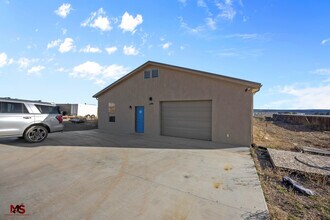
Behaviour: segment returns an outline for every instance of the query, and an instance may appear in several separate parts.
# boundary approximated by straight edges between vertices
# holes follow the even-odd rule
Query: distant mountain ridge
[[[293,114],[297,114],[314,115],[323,115],[330,114],[330,109],[293,109],[254,109],[254,113],[257,114],[275,114],[279,113],[284,114],[284,113]]]

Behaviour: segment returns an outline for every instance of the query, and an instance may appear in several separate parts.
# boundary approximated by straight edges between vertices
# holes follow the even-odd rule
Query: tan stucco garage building
[[[92,96],[98,99],[99,128],[114,133],[118,132],[131,133],[144,133],[144,135],[162,135],[205,140],[247,146],[251,144],[252,132],[253,94],[260,90],[261,84],[253,82],[215,74],[156,62],[148,61],[109,86]]]

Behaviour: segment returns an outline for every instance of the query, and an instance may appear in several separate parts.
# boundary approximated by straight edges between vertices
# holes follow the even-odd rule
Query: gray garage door
[[[189,138],[207,140],[211,140],[212,126],[212,101],[176,101],[172,102],[161,102],[161,135]]]

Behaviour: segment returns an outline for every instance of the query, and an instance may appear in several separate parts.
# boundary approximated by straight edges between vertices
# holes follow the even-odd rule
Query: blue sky
[[[124,0],[120,1],[103,0],[95,1],[26,1],[0,0],[0,97],[11,97],[29,99],[41,99],[45,101],[79,103],[97,103],[91,96],[120,77],[147,61],[151,60],[255,81],[263,84],[261,91],[255,95],[255,108],[270,108],[293,109],[316,108],[330,109],[330,1],[298,0],[283,1],[237,0],[211,0],[133,1]]]

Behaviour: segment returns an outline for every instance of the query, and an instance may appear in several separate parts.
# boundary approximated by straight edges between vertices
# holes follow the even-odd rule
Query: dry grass
[[[330,149],[330,131],[319,131],[313,130],[305,126],[297,125],[291,125],[286,123],[278,122],[269,122],[265,121],[261,118],[254,118],[253,124],[254,122],[253,131],[254,135],[253,142],[259,146],[265,146],[285,150],[295,150],[298,148],[305,146],[315,147],[327,149]]]
[[[324,177],[316,175],[306,174],[293,171],[274,169],[271,167],[261,168],[256,152],[258,149],[252,148],[251,152],[253,156],[265,196],[268,207],[270,213],[271,219],[330,219],[330,184],[329,177]],[[285,150],[295,150],[300,146],[309,146],[329,149],[330,139],[330,133],[327,132],[313,131],[307,128],[285,124],[277,124],[270,122],[266,122],[259,119],[254,119],[254,141],[256,145],[275,148]],[[289,176],[296,180],[304,186],[316,192],[316,196],[306,196],[298,193],[288,188],[281,183],[284,176]]]

